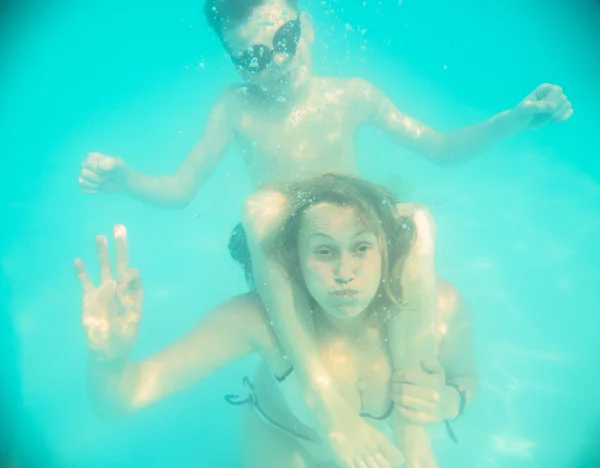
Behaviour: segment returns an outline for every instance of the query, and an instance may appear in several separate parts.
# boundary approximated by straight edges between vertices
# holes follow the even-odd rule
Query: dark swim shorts
[[[228,248],[231,258],[239,264],[243,269],[248,287],[252,290],[256,289],[255,281],[253,271],[251,257],[248,245],[246,233],[241,223],[238,223],[233,230],[229,241]]]

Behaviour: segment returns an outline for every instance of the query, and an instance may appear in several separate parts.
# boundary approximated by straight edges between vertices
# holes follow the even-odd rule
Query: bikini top
[[[316,421],[313,413],[305,404],[300,384],[292,366],[283,376],[276,376],[271,374],[281,391],[282,396],[286,403],[291,413],[300,421],[305,425],[312,428],[316,427]],[[394,404],[392,401],[389,407],[381,416],[374,415],[368,412],[359,412],[360,417],[378,420],[387,420],[392,413],[394,408]]]

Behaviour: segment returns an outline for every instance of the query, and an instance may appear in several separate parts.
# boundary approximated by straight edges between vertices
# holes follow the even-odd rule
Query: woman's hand
[[[113,361],[126,358],[137,338],[138,327],[141,316],[143,292],[139,272],[130,268],[125,226],[117,225],[113,230],[115,240],[116,264],[115,278],[113,279],[107,239],[105,236],[96,236],[95,242],[100,270],[100,285],[96,288],[87,273],[85,266],[81,259],[75,259],[74,266],[76,275],[83,289],[82,314],[82,322],[85,330],[89,348],[95,358],[104,361]]]
[[[401,414],[411,423],[423,426],[440,422],[445,419],[454,419],[457,415],[460,403],[460,396],[455,388],[447,385],[444,370],[437,360],[433,359],[422,360],[422,370],[399,372],[394,373],[392,377],[392,398]]]

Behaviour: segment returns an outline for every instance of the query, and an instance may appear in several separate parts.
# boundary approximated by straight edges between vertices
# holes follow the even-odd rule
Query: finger
[[[534,94],[537,99],[542,99],[552,92],[562,92],[562,88],[559,86],[546,83],[542,84],[536,88]]]
[[[392,466],[381,453],[377,453],[374,457],[378,467],[381,468],[391,468]]]
[[[126,285],[126,289],[130,292],[135,291],[141,289],[141,277],[138,269],[132,268],[128,268],[123,277],[123,281]]]
[[[106,173],[112,171],[115,167],[116,162],[114,158],[105,157],[101,159],[100,160],[98,164],[98,173],[103,174],[101,173]]]
[[[413,382],[419,380],[422,376],[426,375],[420,367],[416,369],[407,370],[403,371],[399,371],[395,381],[400,382]]]
[[[574,111],[571,107],[564,115],[554,120],[557,122],[560,122],[568,120],[572,115],[573,115]]]
[[[436,379],[432,375],[421,370],[417,371],[408,371],[404,372],[393,380],[393,384],[403,384],[414,385],[420,387],[426,387],[435,388]]]
[[[363,459],[356,459],[354,462],[354,466],[357,468],[369,468],[368,466]]]
[[[78,180],[79,185],[82,190],[90,190],[97,191],[99,188],[98,184],[91,182],[80,177]]]
[[[81,188],[81,192],[87,194],[97,194],[98,192],[98,190],[93,190]]]
[[[421,361],[422,366],[424,370],[431,374],[444,374],[444,370],[443,368],[437,359],[433,358],[426,358]]]
[[[380,468],[380,464],[378,463],[377,462],[373,456],[366,456],[364,460],[365,463],[367,468]]]
[[[402,466],[405,460],[405,459],[401,452],[397,448],[390,444],[380,448],[383,455],[392,467],[397,468]]]
[[[95,237],[95,242],[98,259],[99,266],[100,270],[101,282],[103,283],[107,282],[111,280],[111,268],[110,259],[107,240],[105,236],[100,235]]]
[[[85,168],[80,172],[80,177],[85,181],[97,184],[101,184],[105,181],[105,177],[104,177],[89,169]]]
[[[554,121],[560,121],[560,120],[572,107],[572,105],[570,101],[565,100],[565,102],[553,113],[552,117]]]
[[[555,85],[549,84],[547,90],[547,96],[553,96],[564,95],[562,87]]]
[[[86,157],[82,162],[81,165],[82,169],[86,168],[95,171],[97,167],[99,161],[101,157],[101,153],[91,152]]]
[[[142,287],[140,275],[138,269],[128,269],[123,275],[122,279],[119,283],[118,290],[119,294],[126,295],[130,298],[134,300],[141,300],[142,296]]]
[[[527,101],[524,106],[532,112],[543,114],[551,113],[555,108],[553,103],[548,101]]]
[[[87,158],[82,163],[82,169],[87,169],[99,175],[101,175],[113,169],[115,163],[113,159],[104,155],[100,153],[89,153]]]
[[[124,225],[116,225],[113,229],[113,233],[115,241],[116,263],[116,273],[117,281],[121,282],[125,279],[129,266],[129,256],[127,244],[127,233]]]
[[[436,421],[431,413],[420,412],[404,408],[400,408],[399,410],[403,417],[410,423],[417,425],[423,426],[431,424]]]
[[[93,291],[94,287],[92,282],[87,272],[84,263],[80,258],[75,259],[73,264],[75,273],[84,292],[87,293]]]
[[[434,412],[436,407],[435,398],[430,394],[426,394],[422,389],[418,396],[410,396],[405,394],[398,396],[392,396],[392,400],[398,405],[398,409],[404,408],[405,409],[427,413]]]
[[[558,109],[568,102],[568,99],[566,95],[561,93],[555,93],[553,92],[549,94],[548,100],[555,103],[556,109]]]
[[[142,307],[143,291],[138,270],[130,269],[126,274],[126,280],[127,282],[124,288],[119,287],[118,292],[118,298],[121,303],[123,312],[123,320],[130,326],[135,326],[140,322],[142,313]]]

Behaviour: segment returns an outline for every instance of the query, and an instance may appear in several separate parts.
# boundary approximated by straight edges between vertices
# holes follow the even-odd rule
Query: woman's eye
[[[366,253],[372,247],[368,244],[362,244],[358,246],[357,245],[356,251],[359,253]]]
[[[323,247],[321,248],[316,249],[316,253],[317,255],[322,257],[325,256],[331,256],[333,252],[332,251],[332,250],[328,248]]]

